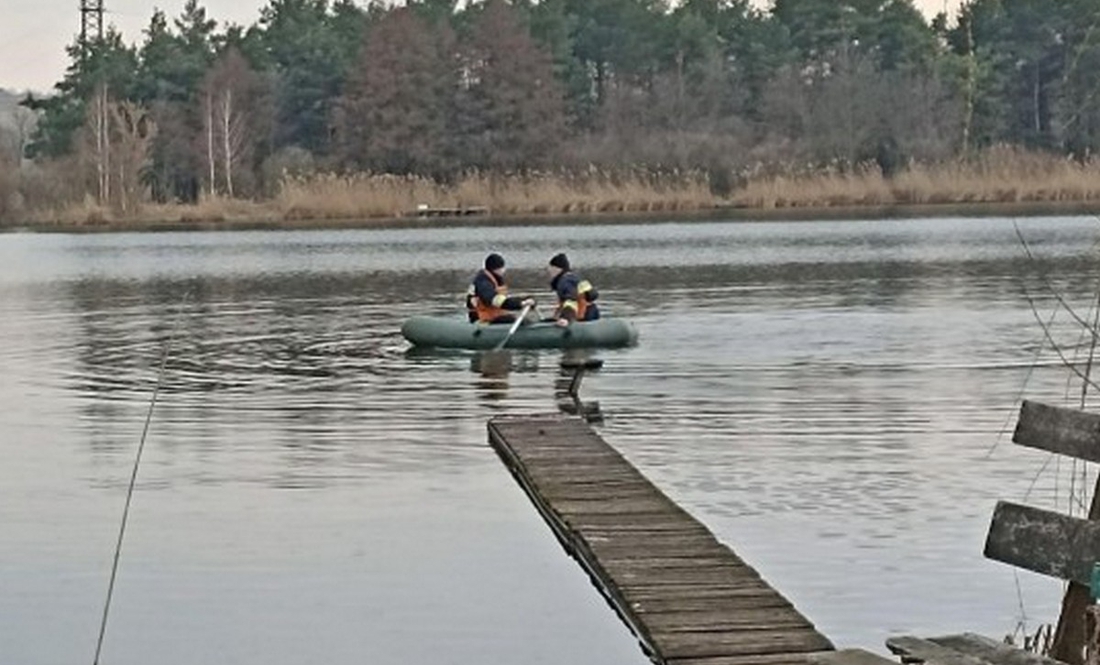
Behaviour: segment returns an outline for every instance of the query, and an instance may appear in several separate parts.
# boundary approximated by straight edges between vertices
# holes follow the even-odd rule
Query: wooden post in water
[[[1054,635],[1050,655],[1054,658],[1070,665],[1081,665],[1084,661],[1084,652],[1088,633],[1086,629],[1086,610],[1092,601],[1090,587],[1080,582],[1070,581],[1064,597],[1058,623]],[[1094,491],[1088,515],[1090,521],[1100,520],[1100,478],[1098,478]]]
[[[1089,581],[1092,566],[1100,560],[1100,478],[1097,479],[1087,521],[1010,504],[998,504],[986,543],[986,556],[1069,581],[1050,654],[1053,658],[1071,665],[1083,664],[1086,639],[1086,609],[1092,602]],[[1100,462],[1100,415],[1024,401],[1013,438],[1014,443],[1094,462]],[[1083,536],[1096,533],[1096,540]]]
[[[565,413],[581,416],[588,422],[600,422],[604,419],[598,401],[584,402],[580,399],[579,390],[586,371],[594,371],[600,369],[604,364],[602,360],[587,358],[579,359],[562,359],[560,366],[563,374],[567,374],[571,369],[573,373],[563,393],[557,395],[559,409]]]

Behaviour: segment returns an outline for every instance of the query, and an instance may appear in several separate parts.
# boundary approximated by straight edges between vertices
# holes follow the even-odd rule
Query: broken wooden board
[[[1100,523],[1064,515],[1059,513],[1002,501],[996,506],[988,534],[984,553],[986,557],[1039,573],[1089,586],[1094,563],[1100,560]]]

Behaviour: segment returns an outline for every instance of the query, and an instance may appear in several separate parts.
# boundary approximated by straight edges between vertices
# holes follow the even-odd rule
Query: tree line
[[[909,164],[966,157],[994,144],[1010,144],[1088,159],[1100,140],[1100,3],[1095,0],[966,0],[950,20],[945,14],[927,22],[910,0],[776,0],[765,10],[745,0],[483,0],[410,0],[402,7],[348,0],[270,0],[253,26],[219,25],[196,0],[190,0],[177,18],[155,10],[139,44],[127,45],[116,31],[69,47],[70,67],[51,95],[23,100],[39,116],[24,156],[70,169],[69,184],[123,210],[144,195],[158,201],[194,201],[205,194],[233,197],[270,196],[286,174],[361,171],[428,176],[443,182],[468,172],[513,173],[590,168],[705,171],[717,192],[767,170],[876,167],[888,176]]]

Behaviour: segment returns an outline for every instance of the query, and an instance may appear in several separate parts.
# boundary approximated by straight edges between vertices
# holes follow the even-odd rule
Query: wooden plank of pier
[[[803,665],[834,646],[794,606],[706,528],[666,496],[579,418],[555,416],[498,417],[488,422],[489,441],[569,553],[574,556],[635,635],[653,662],[674,665]]]
[[[1060,661],[1020,649],[972,632],[940,637],[922,638],[911,636],[892,637],[886,641],[888,649],[899,657],[904,665],[1066,665]],[[845,665],[839,663],[827,665]]]

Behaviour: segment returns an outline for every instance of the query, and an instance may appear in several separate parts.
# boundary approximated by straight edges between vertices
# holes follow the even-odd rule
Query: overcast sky
[[[4,16],[0,23],[0,88],[47,92],[63,75],[68,62],[65,47],[73,42],[80,26],[79,0],[3,0]],[[170,18],[179,15],[186,0],[105,0],[106,22],[113,24],[121,31],[127,43],[139,43],[155,6],[163,9]],[[260,7],[267,4],[267,0],[202,0],[209,16],[218,21],[220,29],[226,22],[250,26],[258,19]],[[916,4],[929,16],[944,9],[945,0],[916,0]],[[949,0],[948,6],[956,7],[960,0]]]

